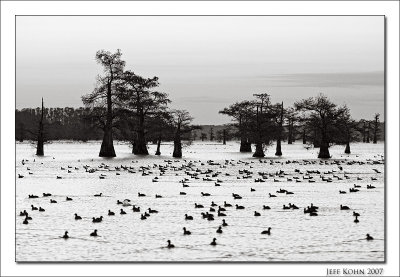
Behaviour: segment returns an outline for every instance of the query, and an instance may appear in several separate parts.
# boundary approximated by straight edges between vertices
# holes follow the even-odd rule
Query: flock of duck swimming
[[[85,173],[93,174],[100,172],[99,179],[105,179],[109,176],[105,173],[119,175],[123,172],[152,177],[152,182],[160,182],[165,175],[181,176],[185,177],[177,183],[182,185],[182,191],[178,194],[182,197],[188,193],[184,189],[190,187],[191,179],[195,182],[205,182],[216,187],[222,186],[224,182],[231,182],[235,179],[250,179],[246,182],[262,183],[269,182],[294,182],[299,183],[304,182],[313,183],[317,181],[322,182],[331,182],[351,179],[355,179],[343,170],[343,165],[384,164],[383,156],[380,156],[381,160],[354,161],[340,160],[289,160],[285,161],[273,160],[266,160],[244,161],[226,160],[222,162],[217,162],[210,160],[206,162],[189,160],[164,160],[164,164],[155,164],[147,166],[134,167],[121,165],[113,168],[103,163],[96,167],[84,165]],[[333,165],[335,169],[323,172],[316,170],[309,170],[303,171],[296,169],[291,173],[280,170],[274,173],[260,172],[253,173],[252,169],[255,163],[262,163],[268,165],[286,164],[313,165]],[[212,222],[217,217],[224,217],[232,210],[246,210],[245,206],[237,204],[229,204],[229,200],[217,205],[213,200],[207,210],[203,204],[194,203],[194,209],[203,209],[202,218]],[[128,213],[123,209],[129,206],[133,213],[140,213],[140,220],[145,220],[153,214],[158,214],[157,210],[150,208],[144,210],[132,203],[129,198],[122,201],[117,200],[115,204],[124,206],[118,210],[120,215]],[[303,208],[304,214],[311,216],[318,216],[319,207],[312,203],[308,206]],[[224,168],[245,165],[250,169],[239,169],[237,175],[222,172]],[[281,188],[275,194],[270,192],[266,198],[274,198],[282,195],[293,195],[294,192]],[[23,224],[28,224],[33,217],[25,210],[20,212],[20,216],[24,217]],[[40,198],[45,198],[52,204],[57,204],[56,200],[52,199],[52,193],[43,193]],[[297,210],[300,208],[291,202],[281,208],[285,210]],[[223,227],[227,227],[228,223],[223,218],[221,224],[215,232],[222,235]],[[68,166],[67,168],[61,166],[61,170],[71,174],[73,170],[79,170],[79,167]],[[349,188],[349,193],[355,193],[361,190],[361,185],[355,185]],[[31,211],[46,212],[41,206],[37,207],[31,204]],[[359,223],[360,214],[353,210],[354,223]],[[105,217],[92,217],[92,223],[101,223]],[[271,235],[271,227],[267,227],[259,233],[265,235]],[[183,235],[190,235],[193,233],[185,227],[182,227]],[[243,197],[236,193],[232,193],[233,202]],[[165,248],[175,248],[174,244],[168,239]],[[89,235],[93,237],[98,237],[98,230],[94,229]],[[207,192],[201,192],[201,199],[212,195]],[[183,218],[188,221],[195,219],[186,213]],[[347,206],[341,204],[339,210],[352,210]],[[107,216],[115,216],[115,212],[108,208]],[[82,220],[82,217],[74,212],[74,220]],[[259,209],[266,210],[271,210],[271,206],[264,205]],[[253,216],[257,217],[262,215],[259,211],[253,211]],[[61,238],[66,239],[70,238],[66,230]],[[29,194],[27,199],[39,198],[37,195]],[[213,238],[210,245],[217,246],[217,239]],[[56,179],[63,179],[69,176],[56,175]],[[138,197],[147,197],[144,193],[138,192]],[[373,240],[372,236],[366,234],[366,240]],[[368,184],[365,189],[372,189],[376,187]],[[65,201],[75,201],[70,197],[66,196]],[[102,197],[103,193],[98,193],[92,197]],[[155,198],[163,198],[161,194],[155,194]],[[257,189],[251,187],[249,191],[254,193]],[[381,173],[378,169],[373,169],[375,174]],[[370,177],[370,181],[376,181],[377,177]],[[18,178],[25,178],[23,174],[18,174]],[[34,174],[28,166],[29,175]],[[340,195],[348,192],[340,190]],[[22,160],[23,165],[30,161]],[[357,181],[363,179],[357,176]]]

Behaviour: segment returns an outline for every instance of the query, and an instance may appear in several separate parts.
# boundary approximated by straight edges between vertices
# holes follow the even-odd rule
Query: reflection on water
[[[238,144],[233,142],[226,145],[197,143],[184,148],[184,159],[172,159],[172,145],[162,145],[163,156],[138,157],[130,154],[131,150],[127,144],[115,144],[118,157],[113,159],[97,158],[100,143],[53,143],[46,146],[44,158],[34,157],[35,149],[29,144],[17,144],[16,173],[25,176],[16,180],[16,251],[17,261],[266,261],[384,261],[384,165],[372,161],[382,161],[384,144],[353,144],[351,155],[344,155],[342,146],[335,146],[330,149],[333,159],[325,164],[316,159],[317,149],[305,150],[301,144],[282,145],[283,158],[275,158],[273,147],[269,148],[263,163],[247,154],[238,153]],[[222,206],[225,200],[234,206],[226,208],[226,217],[215,216],[214,222],[203,219],[201,213],[209,210],[212,201]],[[139,213],[116,203],[128,198],[143,211],[149,208],[159,211],[142,221]],[[192,170],[213,170],[211,174],[199,174],[199,179],[195,179],[186,174],[191,169],[183,166],[192,161]],[[282,169],[287,175],[269,177],[263,183],[253,180],[261,177],[258,172],[275,173]],[[319,207],[318,216],[312,217],[302,211],[312,203]],[[22,223],[24,218],[18,214],[25,209],[33,219],[26,225]],[[304,179],[307,170],[317,170],[321,173],[310,174],[316,182],[311,183]],[[229,225],[223,228],[223,234],[215,233],[224,218]],[[251,178],[243,179],[238,170],[252,171]],[[360,191],[355,193],[348,192],[354,184],[361,185]],[[283,210],[283,205],[294,204],[300,209]],[[169,165],[164,175],[160,176],[159,165]],[[293,196],[275,192],[281,188],[293,192]],[[358,224],[354,223],[353,210],[361,214]],[[142,176],[140,166],[149,166],[147,176]],[[31,205],[44,208],[45,212],[31,211]],[[92,223],[92,217],[105,217],[101,223]],[[260,235],[267,227],[272,227],[270,235]],[[84,166],[98,169],[93,173],[85,172]],[[171,249],[166,248],[168,238],[176,247]],[[126,170],[115,171],[115,167],[131,167],[130,171]],[[184,189],[180,181],[185,178],[190,180]],[[242,199],[234,200],[231,193],[241,194]],[[60,237],[69,230],[70,239],[65,240]],[[371,234],[375,239],[371,241],[364,240],[367,233]],[[349,206],[351,211],[340,210],[340,204]],[[333,164],[332,160],[339,160],[343,170]],[[321,175],[332,178],[332,182],[322,181]],[[186,228],[193,234],[184,236],[182,227]],[[94,229],[98,230],[98,238],[89,235]],[[194,209],[194,203],[202,204],[206,208]],[[29,194],[40,195],[38,199],[28,199]],[[192,215],[194,220],[186,221],[184,214]],[[213,237],[217,238],[217,246],[210,246]],[[234,204],[245,206],[244,210],[236,210]],[[52,193],[51,197],[42,197],[43,192]],[[108,210],[114,211],[116,216],[107,216]],[[81,216],[83,220],[74,220],[75,213]],[[263,205],[271,206],[271,210],[262,210]],[[150,153],[155,153],[155,147],[150,144]],[[215,186],[216,178],[221,180],[220,186]],[[207,160],[213,160],[218,165],[210,165]],[[254,217],[254,211],[260,212],[262,216]],[[210,193],[212,196],[201,196],[201,192]],[[276,194],[276,198],[269,198],[268,193]],[[371,184],[377,188],[367,189],[367,184]],[[120,215],[121,207],[128,213]],[[302,182],[295,182],[294,177],[299,177]],[[58,202],[52,205],[49,199],[53,199]],[[339,190],[347,191],[347,194],[339,194]],[[220,172],[217,177],[211,177],[215,172]],[[157,183],[152,181],[155,176],[159,178]],[[138,198],[138,192],[147,194]],[[103,197],[92,196],[101,192]],[[73,201],[66,201],[66,196],[71,197]],[[214,181],[202,181],[207,177]],[[104,179],[98,178],[102,174],[106,175]],[[163,198],[154,198],[157,193]],[[28,159],[24,166],[22,159]],[[298,168],[303,175],[294,170]],[[364,163],[347,163],[353,161]]]

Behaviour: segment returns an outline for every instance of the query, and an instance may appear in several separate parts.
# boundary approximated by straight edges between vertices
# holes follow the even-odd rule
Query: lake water
[[[115,143],[117,157],[112,159],[97,158],[101,142],[76,143],[68,142],[54,142],[45,146],[45,157],[35,157],[35,147],[28,143],[16,143],[16,261],[243,261],[275,262],[280,261],[384,261],[384,144],[352,144],[352,155],[343,154],[344,146],[335,146],[330,148],[332,159],[327,162],[317,159],[317,149],[305,149],[302,144],[282,145],[283,157],[274,157],[275,146],[269,147],[262,162],[247,153],[238,153],[239,143],[229,141],[227,145],[208,142],[197,142],[184,148],[184,159],[172,159],[172,144],[162,145],[161,151],[163,155],[140,157],[133,155],[128,144]],[[223,201],[244,206],[245,210],[238,210],[234,207],[226,207],[226,217],[218,217],[214,211],[215,221],[209,221],[202,218],[201,213],[209,210],[211,201],[223,206]],[[159,211],[142,221],[139,213],[132,211],[131,207],[123,207],[116,202],[127,198],[143,211],[149,207]],[[319,207],[317,216],[311,217],[302,210],[312,203]],[[24,218],[18,214],[25,209],[32,218],[27,225],[22,224]],[[251,178],[243,179],[238,170],[252,171]],[[297,205],[299,210],[285,210],[281,207],[290,203]],[[222,228],[223,234],[215,233],[224,218],[229,225]],[[310,173],[313,183],[304,178],[308,170],[317,170],[321,173]],[[268,173],[264,183],[253,180],[261,177],[257,172]],[[353,184],[361,185],[358,192],[348,193]],[[45,212],[31,211],[31,205],[44,208]],[[198,168],[199,179],[191,178],[187,173],[193,173]],[[354,223],[353,211],[360,213],[359,223]],[[92,223],[92,217],[105,217],[101,223]],[[281,188],[293,192],[288,195],[275,192]],[[160,176],[159,165],[167,166],[164,174]],[[273,228],[270,235],[260,234],[269,227]],[[231,193],[241,194],[242,199],[234,200]],[[168,239],[176,246],[171,249],[166,248]],[[191,235],[183,235],[183,226],[191,231]],[[332,178],[332,182],[322,181],[321,175]],[[68,230],[70,238],[65,240],[60,237]],[[98,238],[89,235],[94,229],[98,230]],[[194,220],[188,221],[184,219],[185,214],[193,216]],[[149,145],[149,151],[152,155],[155,151],[155,145]],[[89,169],[97,169],[94,173],[85,172],[84,165]],[[349,206],[350,210],[340,210],[340,204]],[[209,245],[213,238],[217,238],[217,246]],[[187,187],[183,187],[181,181],[188,177]],[[140,170],[141,166],[147,167],[145,177]],[[30,193],[41,197],[35,199],[27,198]],[[132,169],[115,171],[122,165]],[[52,197],[42,197],[43,192],[52,193]],[[204,208],[194,208],[194,203],[203,204]],[[75,213],[81,216],[83,220],[74,220]],[[121,207],[128,213],[122,216],[119,212]],[[115,212],[115,216],[107,216],[109,209]],[[365,239],[367,233],[375,239],[370,241]],[[212,196],[201,196],[201,192],[208,192]],[[263,205],[269,205],[271,210],[263,210]],[[217,179],[221,180],[220,186],[214,186]],[[276,198],[269,198],[268,193],[276,194]],[[367,184],[371,184],[377,188],[367,189]],[[274,175],[281,170],[287,175]],[[255,217],[254,211],[260,212],[261,216]],[[57,203],[50,204],[50,199],[55,199]],[[138,192],[147,194],[138,198]],[[102,198],[93,196],[102,192]],[[206,176],[207,169],[214,171]],[[294,177],[299,177],[300,182],[295,182]],[[158,182],[151,181],[158,175]],[[341,189],[347,194],[338,194]],[[163,198],[154,198],[157,193]],[[209,177],[213,181],[202,181]],[[25,177],[18,179],[18,173]],[[66,201],[67,196],[74,200]],[[23,158],[28,160],[22,165]],[[212,177],[218,171],[218,177]]]

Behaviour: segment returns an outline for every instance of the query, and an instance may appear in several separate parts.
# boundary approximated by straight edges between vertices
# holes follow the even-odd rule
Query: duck
[[[145,215],[141,214],[141,220],[146,220],[147,218]]]
[[[360,214],[356,212],[353,211],[353,216],[360,216]]]
[[[51,193],[43,193],[43,197],[53,196],[52,195]]]
[[[32,212],[34,210],[38,210],[38,208],[32,205],[31,206]]]
[[[161,195],[157,195],[156,193],[155,198],[162,198],[162,196]]]
[[[270,209],[270,207],[265,205],[263,205],[263,209],[265,210]]]
[[[201,195],[204,196],[211,196],[211,194],[207,193],[205,193],[201,192]]]
[[[373,189],[377,187],[371,185],[367,185],[367,189]]]
[[[216,233],[222,234],[220,233],[224,232],[222,231],[222,227],[220,225],[219,227],[216,231]]]
[[[180,192],[180,195],[186,195],[186,193],[184,192]]]
[[[204,206],[200,204],[195,203],[195,208],[204,208]]]
[[[339,193],[342,194],[346,194],[346,191],[339,190]]]
[[[26,210],[22,211],[24,212],[20,212],[20,216],[26,216],[27,214]]]
[[[224,207],[231,207],[233,206],[225,201],[224,202]]]
[[[227,215],[221,212],[219,210],[217,215],[220,216],[225,216]]]
[[[310,216],[318,216],[317,212],[310,212]]]
[[[108,210],[108,214],[109,216],[113,216],[116,214],[110,210]]]
[[[142,193],[138,192],[138,197],[145,197],[146,195]]]
[[[122,215],[127,213],[122,209],[120,209],[120,214]]]
[[[123,204],[123,202],[119,200],[117,200],[117,205]]]
[[[211,206],[214,207],[218,205],[213,202],[215,201],[212,201]]]
[[[80,216],[76,214],[78,213],[73,214],[75,215],[75,220],[80,220],[83,218]]]
[[[134,204],[132,208],[133,212],[140,212],[140,207],[136,207]]]
[[[286,194],[289,195],[293,195],[295,193],[288,191],[286,191]]]
[[[148,208],[149,213],[158,213],[158,211],[156,210],[154,210],[150,208]]]
[[[239,206],[241,205],[236,204],[236,209],[245,209],[245,207],[243,206]]]
[[[226,209],[220,206],[218,206],[218,211],[226,211]]]
[[[283,209],[286,210],[292,208],[289,206],[283,205]]]
[[[102,195],[102,193],[98,193],[100,194],[95,194],[94,197],[101,197]]]
[[[50,199],[50,203],[57,203],[57,201],[52,199]]]
[[[72,198],[68,197],[66,197],[66,201],[72,201]]]
[[[270,226],[267,230],[263,230],[261,233],[261,234],[265,234],[270,235],[271,228]]]
[[[354,221],[355,223],[359,223],[358,216],[355,216],[355,220]]]
[[[68,230],[67,232],[66,230],[62,238],[64,239],[68,239],[69,238],[68,234]]]
[[[90,236],[98,237],[96,236],[98,236],[97,231],[97,229],[95,229],[91,234],[90,232]]]
[[[216,238],[213,238],[213,240],[210,244],[210,245],[215,246],[217,245],[216,240]]]
[[[366,240],[373,240],[374,238],[368,234],[366,234]]]
[[[250,191],[252,192],[254,192],[257,191],[253,188],[252,187]]]
[[[25,218],[23,222],[23,224],[28,224],[29,223],[27,218]]]
[[[62,179],[62,177],[60,176],[56,176],[56,179]]]
[[[173,244],[172,245],[170,240],[167,240],[168,246],[167,244],[167,248],[174,248],[175,247]]]
[[[39,212],[44,212],[46,210],[41,207],[39,207]]]
[[[211,212],[215,212],[215,209],[212,207],[210,207],[209,211]]]
[[[183,235],[189,235],[192,233],[184,227],[183,228]]]
[[[349,210],[351,209],[347,206],[340,205],[340,210]]]
[[[227,226],[228,226],[228,225],[225,220],[224,218],[222,221],[222,226],[225,226],[223,227]]]
[[[193,217],[191,216],[187,216],[189,215],[185,214],[185,220],[193,220]]]
[[[261,214],[259,212],[255,211],[254,212],[254,216],[261,216]]]
[[[95,218],[94,216],[92,222],[97,223],[101,222],[103,218],[103,216],[98,217],[100,218]]]
[[[276,195],[274,195],[270,193],[269,192],[269,197],[272,198],[272,197],[276,197]]]

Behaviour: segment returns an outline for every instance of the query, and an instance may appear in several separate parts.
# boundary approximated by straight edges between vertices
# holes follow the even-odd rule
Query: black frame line
[[[14,262],[19,265],[38,264],[231,264],[285,264],[325,264],[330,265],[339,264],[343,265],[350,264],[358,264],[362,265],[371,264],[387,264],[387,174],[387,133],[386,135],[388,117],[387,114],[387,63],[387,24],[386,15],[326,15],[237,15],[40,15],[16,14],[14,26],[15,27],[14,42],[15,55],[14,59],[15,67],[14,73],[15,77],[15,85],[14,105],[16,108],[16,97],[17,93],[16,89],[17,81],[16,66],[17,22],[17,17],[34,17],[38,16],[53,17],[85,17],[89,16],[114,17],[126,16],[151,17],[219,17],[273,17],[277,16],[290,17],[345,17],[384,16],[384,113],[385,117],[384,126],[384,153],[385,157],[384,170],[384,261],[17,261],[17,252],[16,241],[17,223],[14,217],[15,236],[14,240],[15,244],[15,257]],[[16,183],[17,179],[15,177],[15,183],[14,212],[16,212]],[[341,2],[347,0],[328,0],[324,2]],[[16,140],[14,146],[15,164],[16,162]],[[78,0],[59,1],[62,2],[74,2]],[[14,169],[14,178],[16,175],[16,166]],[[108,0],[101,0],[99,1],[112,2]],[[364,0],[369,1],[376,2],[376,0]],[[400,1],[398,0],[385,0],[388,1]],[[192,2],[203,2],[201,1],[189,1]],[[203,0],[207,2],[213,0]],[[10,0],[0,0],[3,1],[12,1]],[[125,2],[130,0],[121,0]],[[157,0],[148,0],[151,2]],[[230,0],[221,0],[225,2]],[[263,0],[254,0],[258,2]],[[319,0],[310,0],[314,2]],[[354,0],[362,2],[363,0]],[[166,0],[160,0],[162,1],[169,2]],[[299,2],[302,0],[294,0]],[[1,193],[1,185],[0,187],[0,195]],[[23,0],[15,0],[18,1],[25,1]],[[235,1],[242,1],[240,0],[232,0]],[[291,1],[289,0],[281,0],[284,1]],[[44,0],[45,2],[51,0]]]

